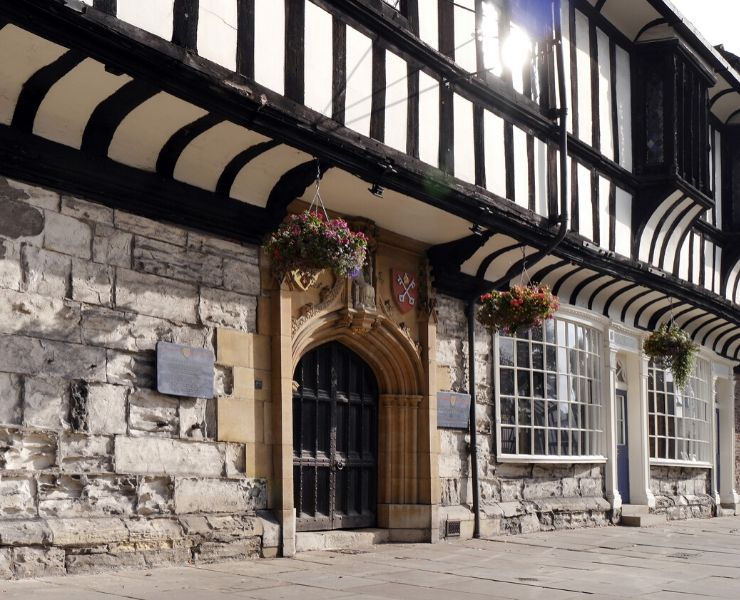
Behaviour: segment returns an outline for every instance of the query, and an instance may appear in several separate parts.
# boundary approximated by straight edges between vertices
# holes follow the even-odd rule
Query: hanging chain
[[[523,244],[522,248],[522,270],[520,276],[520,285],[528,285],[530,282],[530,277],[528,272],[526,268],[527,261],[526,252],[526,248]]]
[[[316,159],[317,170],[315,182],[315,193],[308,210],[309,212],[313,212],[318,216],[320,215],[319,208],[321,209],[326,220],[330,221],[321,196],[320,191],[321,171],[319,159]]]
[[[674,298],[670,296],[670,304],[669,308],[670,320],[669,327],[674,327],[675,325],[673,308],[674,302]]]

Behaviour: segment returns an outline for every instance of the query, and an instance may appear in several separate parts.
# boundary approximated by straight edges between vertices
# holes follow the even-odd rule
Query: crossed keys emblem
[[[394,269],[392,272],[392,283],[394,299],[401,313],[405,313],[413,309],[417,305],[418,292],[416,280],[416,274],[412,274],[404,271]]]

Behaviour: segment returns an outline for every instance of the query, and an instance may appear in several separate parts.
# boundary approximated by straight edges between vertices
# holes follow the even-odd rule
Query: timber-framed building
[[[740,353],[740,59],[707,43],[667,0],[14,0],[0,3],[0,577],[21,577],[260,556],[285,556],[342,538],[315,532],[352,529],[378,540],[432,542],[451,536],[489,535],[736,514],[735,443],[735,369]],[[262,243],[289,213],[305,209],[319,186],[326,208],[369,236],[371,256],[355,279],[323,273],[315,287],[275,279]],[[523,335],[493,335],[473,319],[480,292],[524,279],[548,284],[562,301],[555,319]],[[668,321],[678,325],[701,347],[695,369],[685,390],[641,352],[644,337]],[[164,394],[158,344],[176,344],[185,358],[213,353],[213,394]],[[471,394],[473,423],[466,429],[441,420],[441,402],[452,413]],[[190,371],[167,383],[183,388]]]

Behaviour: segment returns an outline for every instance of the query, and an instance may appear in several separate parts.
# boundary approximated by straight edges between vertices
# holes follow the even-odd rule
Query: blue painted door
[[[717,492],[720,492],[720,475],[721,471],[720,456],[720,412],[718,407],[715,414],[716,432],[716,438],[717,442],[716,447],[716,471],[715,476],[716,482]]]
[[[630,502],[629,475],[628,421],[627,418],[627,396],[626,391],[620,390],[616,390],[616,430],[617,466],[617,487],[622,499],[622,502],[626,504]]]

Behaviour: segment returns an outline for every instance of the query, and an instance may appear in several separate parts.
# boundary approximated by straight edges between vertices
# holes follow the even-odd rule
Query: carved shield
[[[418,289],[417,274],[406,271],[396,269],[392,269],[391,278],[393,296],[396,304],[401,313],[406,313],[417,307],[418,302]]]

